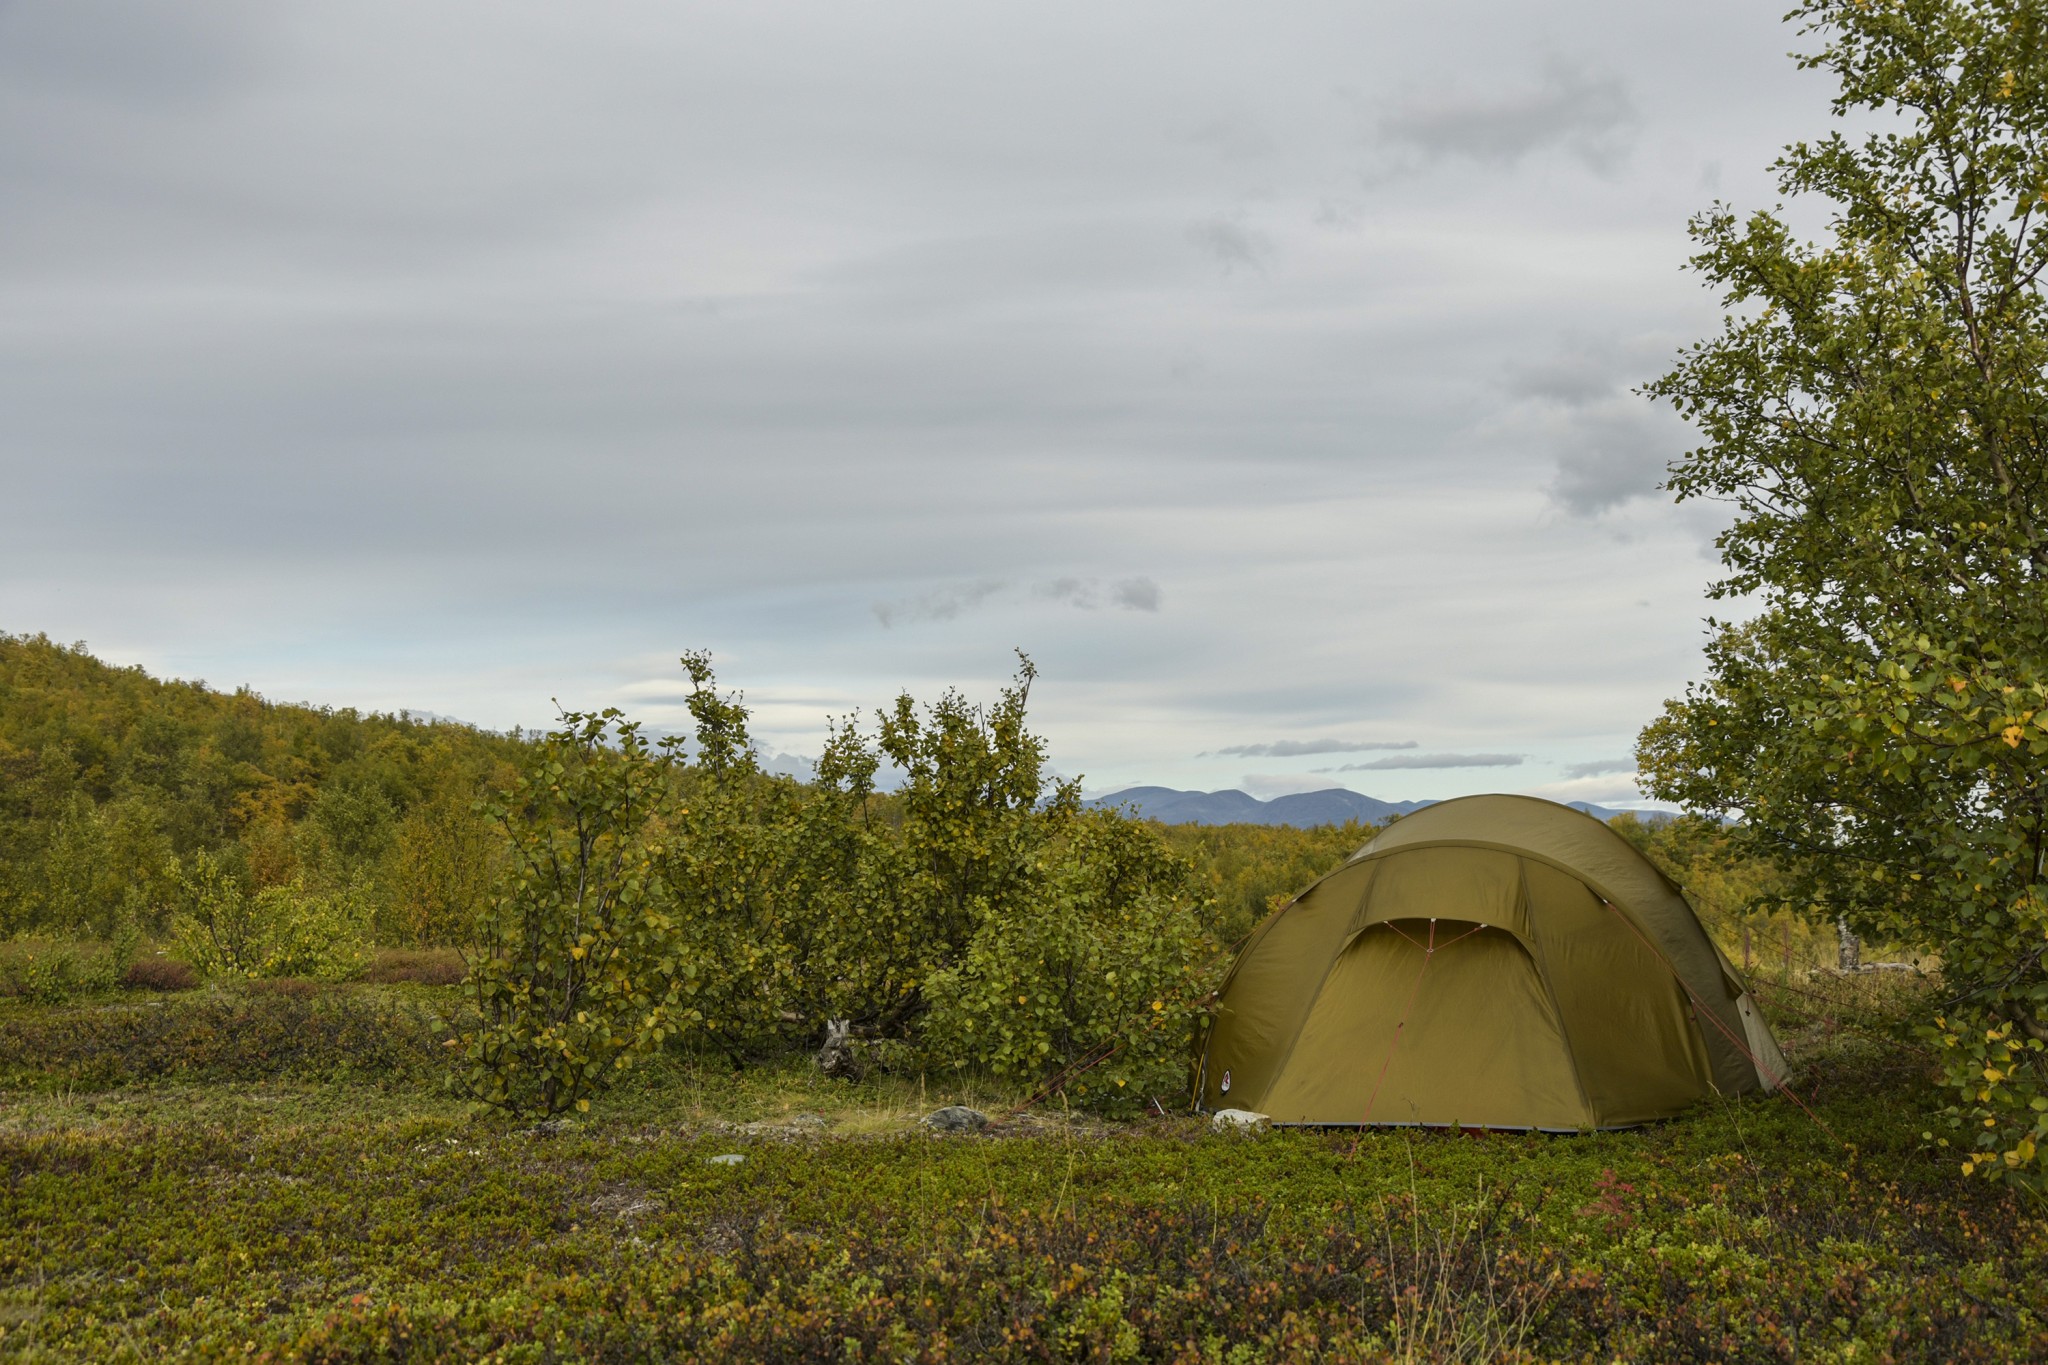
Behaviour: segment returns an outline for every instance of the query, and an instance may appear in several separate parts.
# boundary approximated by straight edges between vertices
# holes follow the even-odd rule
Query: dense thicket
[[[125,927],[163,934],[192,898],[183,885],[202,856],[246,895],[297,885],[308,894],[352,893],[376,917],[375,936],[393,943],[448,942],[490,873],[487,832],[470,808],[479,795],[510,780],[530,742],[450,723],[269,702],[245,689],[226,694],[196,682],[163,681],[38,636],[0,636],[0,930],[114,937]]]
[[[747,735],[745,707],[716,690],[708,657],[688,655],[695,754],[672,740],[652,745],[618,712],[573,715],[541,741],[534,763],[493,811],[512,862],[479,927],[475,1022],[460,1035],[469,1093],[512,1111],[577,1108],[637,1057],[676,1038],[744,1060],[813,1040],[828,1019],[859,1035],[867,1064],[909,1063],[1027,1081],[1073,1066],[1072,1095],[1122,1108],[1182,1090],[1187,1042],[1222,960],[1193,871],[1151,826],[1080,807],[1076,787],[1046,774],[1044,745],[1025,725],[1031,663],[992,706],[974,705],[952,691],[925,707],[903,695],[868,735],[850,720],[833,733],[811,784],[761,772]],[[905,774],[897,792],[877,794],[872,782],[885,761]]]
[[[1251,824],[1162,826],[1161,831],[1169,847],[1193,865],[1201,887],[1212,904],[1217,933],[1227,942],[1235,943],[1282,903],[1337,866],[1371,839],[1378,826],[1349,823],[1308,828]]]
[[[904,695],[865,729],[850,719],[833,732],[811,783],[761,770],[739,698],[716,691],[708,656],[686,655],[695,735],[652,743],[618,713],[571,714],[549,735],[492,735],[454,724],[273,703],[113,667],[42,637],[0,637],[0,928],[7,936],[160,942],[211,978],[350,977],[377,945],[457,944],[470,951],[477,1011],[464,1051],[474,1094],[521,1110],[571,1107],[646,1048],[681,1044],[743,1061],[813,1043],[826,1019],[848,1021],[863,1064],[908,1063],[1030,1080],[1081,1062],[1073,1093],[1125,1103],[1177,1089],[1188,1030],[1220,961],[1217,931],[1247,928],[1262,900],[1320,871],[1298,851],[1261,872],[1227,859],[1203,877],[1152,826],[1080,808],[1075,787],[1048,778],[1043,743],[1025,724],[1031,665],[988,707],[950,692],[926,706]],[[21,989],[52,996],[119,973],[126,948],[78,953],[31,939],[10,947],[5,975]],[[894,792],[874,788],[884,765],[905,774]],[[1234,897],[1220,920],[1204,882]]]

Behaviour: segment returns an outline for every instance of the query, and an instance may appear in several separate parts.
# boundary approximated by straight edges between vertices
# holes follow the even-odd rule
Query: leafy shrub
[[[858,795],[884,759],[906,774],[889,819],[863,826],[852,908],[827,925],[822,961],[860,965],[859,979],[893,988],[860,1001],[884,1032],[903,1032],[931,1063],[1027,1081],[1075,1071],[1066,1093],[1085,1106],[1128,1111],[1149,1096],[1182,1091],[1186,1054],[1216,954],[1204,927],[1204,903],[1188,864],[1171,851],[1157,829],[1110,812],[1080,812],[1077,784],[1049,777],[1044,742],[1027,728],[1026,707],[1036,668],[1021,654],[1019,673],[992,708],[973,706],[952,691],[921,711],[907,695],[883,715],[873,748],[847,725],[837,733],[820,768],[821,779],[844,773],[849,791]]]
[[[350,979],[370,962],[369,909],[358,886],[332,893],[309,891],[299,879],[249,894],[204,851],[196,855],[191,871],[180,875],[183,906],[172,920],[173,939],[182,955],[207,977],[259,977],[296,976],[332,981]]]
[[[434,986],[459,985],[467,976],[467,965],[458,951],[453,949],[384,949],[377,952],[360,977],[367,982],[389,984],[407,983]]]
[[[255,897],[257,918],[262,928],[262,952],[256,975],[342,981],[358,976],[372,959],[369,906],[358,887],[334,893],[311,893],[297,882],[261,890]]]
[[[815,862],[807,870],[813,891],[809,989],[834,1016],[851,1018],[887,1036],[918,1040],[926,1031],[932,984],[962,969],[982,928],[1035,914],[1048,885],[1047,851],[1078,806],[1078,787],[1047,780],[1044,743],[1024,723],[1035,667],[1021,655],[1018,677],[992,707],[977,707],[952,690],[922,709],[906,694],[878,716],[879,732],[870,740],[850,719],[834,732],[819,762],[819,782],[801,815],[813,826],[804,841]],[[905,774],[898,791],[884,798],[873,794],[873,778],[885,761]]]
[[[261,955],[261,928],[250,897],[224,864],[210,853],[200,849],[188,865],[174,858],[168,871],[176,889],[176,901],[169,927],[180,954],[204,975],[256,975]]]
[[[458,1036],[463,1066],[451,1080],[464,1094],[509,1112],[551,1114],[588,1107],[588,1097],[645,1052],[701,1016],[684,1001],[695,988],[696,964],[677,960],[675,927],[653,859],[662,852],[651,821],[666,777],[634,724],[609,710],[596,714],[566,713],[561,728],[544,739],[531,770],[493,810],[510,846],[513,867],[479,923],[471,978],[477,1014]]]
[[[0,1083],[35,1086],[104,1086],[169,1079],[256,1080],[270,1078],[407,1078],[425,1074],[441,1055],[435,1017],[420,1009],[340,992],[271,992],[209,995],[143,1006],[74,1010],[29,1018],[0,1020]]]
[[[0,993],[46,1004],[64,1003],[77,994],[111,990],[118,983],[133,951],[132,935],[111,944],[93,947],[66,940],[40,937],[21,937],[0,946]]]
[[[737,1061],[791,1042],[814,999],[821,963],[814,959],[825,920],[839,905],[833,867],[822,867],[808,854],[819,831],[804,808],[822,808],[815,792],[761,771],[746,730],[747,712],[736,697],[719,695],[708,655],[693,652],[681,658],[693,685],[687,704],[695,723],[696,763],[680,771],[668,764],[675,781],[661,789],[656,815],[660,895],[674,927],[677,958],[706,966],[691,982],[690,1004],[699,1037]]]
[[[924,1028],[927,1050],[936,1059],[1025,1081],[1070,1066],[1076,1071],[1062,1086],[1079,1103],[1104,1110],[1136,1109],[1150,1096],[1177,1096],[1185,1087],[1189,1038],[1202,1015],[1217,949],[1189,907],[1192,870],[1169,851],[1155,830],[1106,811],[1067,816],[1048,883],[1028,912],[986,916],[961,963],[935,973],[927,985],[932,1007]]]
[[[197,988],[200,983],[198,976],[188,963],[169,957],[152,956],[140,958],[129,964],[118,983],[125,988],[170,992],[188,991]]]

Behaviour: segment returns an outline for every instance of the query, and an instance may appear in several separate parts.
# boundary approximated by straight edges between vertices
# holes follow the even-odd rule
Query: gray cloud
[[[1193,222],[1187,229],[1188,240],[1202,252],[1221,265],[1227,274],[1240,267],[1256,269],[1261,267],[1274,250],[1271,239],[1246,225],[1240,216],[1217,216]]]
[[[1117,580],[1110,588],[1110,598],[1113,605],[1126,610],[1156,612],[1161,608],[1162,595],[1158,585],[1146,576]]]
[[[1158,585],[1149,578],[1141,576],[1116,580],[1106,585],[1094,578],[1064,577],[1035,584],[1032,590],[1035,596],[1086,610],[1094,610],[1103,605],[1106,592],[1108,605],[1122,610],[1158,612],[1162,596]]]
[[[1500,387],[1515,403],[1512,427],[1521,437],[1541,440],[1555,463],[1555,473],[1546,490],[1554,503],[1575,517],[1595,517],[1657,493],[1668,464],[1684,450],[1688,429],[1674,414],[1631,391],[1666,365],[1673,348],[1670,337],[1653,336],[1588,344],[1562,340],[1538,356],[1517,359],[1506,368]]]
[[[1342,772],[1514,767],[1523,764],[1524,755],[1504,753],[1483,753],[1473,754],[1439,753],[1394,756],[1362,763],[1346,764],[1328,771]]]
[[[1098,604],[1096,586],[1092,582],[1072,577],[1063,577],[1034,585],[1032,591],[1037,596],[1092,611]]]
[[[1121,610],[1157,613],[1163,596],[1155,581],[1142,576],[1115,580],[1105,585],[1100,579],[1066,576],[1031,584],[1030,596],[1086,611],[1095,611],[1105,604]],[[966,613],[985,606],[1013,591],[1011,584],[1000,580],[984,580],[968,584],[942,588],[914,597],[872,604],[871,611],[886,629],[899,624],[954,620]]]
[[[1576,407],[1611,398],[1624,388],[1629,375],[1619,371],[1611,356],[1599,356],[1583,347],[1562,347],[1535,358],[1519,358],[1510,364],[1502,387],[1513,397],[1538,400]]]
[[[1567,765],[1561,769],[1567,779],[1579,779],[1625,773],[1633,774],[1638,766],[1634,759],[1610,759]]]
[[[1557,473],[1549,488],[1550,495],[1567,510],[1580,516],[1593,516],[1616,508],[1633,499],[1655,495],[1669,462],[1683,449],[1683,428],[1670,414],[1651,409],[1646,402],[1629,396],[1581,406],[1571,412],[1558,442]]]
[[[994,580],[986,580],[977,583],[935,590],[917,597],[872,605],[873,614],[885,629],[900,624],[953,620],[965,612],[975,609],[1006,588],[1006,583]]]
[[[1219,756],[1238,756],[1287,757],[1380,750],[1411,750],[1419,747],[1415,741],[1350,741],[1334,739],[1317,739],[1228,746],[1209,752]]]
[[[1384,142],[1430,163],[1460,158],[1491,166],[1511,167],[1541,149],[1560,148],[1600,174],[1611,174],[1625,157],[1642,119],[1625,84],[1617,76],[1597,74],[1573,63],[1554,59],[1545,65],[1535,83],[1501,93],[1434,95],[1411,100],[1382,117],[1377,130]]]

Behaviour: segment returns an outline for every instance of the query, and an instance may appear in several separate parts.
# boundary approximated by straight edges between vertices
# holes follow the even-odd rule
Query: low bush
[[[467,963],[456,949],[385,949],[379,951],[364,970],[360,979],[367,982],[382,984],[413,984],[433,986],[457,985],[464,981],[468,973]]]
[[[202,851],[189,871],[174,867],[182,901],[170,924],[180,954],[208,978],[307,977],[330,981],[346,980],[360,973],[371,959],[369,905],[356,887],[331,892],[311,890],[298,880],[249,893],[215,861]]]
[[[460,1093],[509,1113],[549,1115],[582,1109],[639,1057],[660,1046],[694,1013],[681,999],[695,988],[696,964],[676,961],[674,925],[663,909],[650,826],[665,776],[636,725],[609,711],[565,714],[562,728],[547,735],[534,768],[493,811],[512,848],[513,869],[477,922],[477,969],[470,982],[476,1007],[457,1036],[458,1064],[450,1082]]]
[[[46,1004],[61,1004],[79,994],[111,990],[119,983],[132,951],[132,940],[106,945],[83,945],[59,938],[23,937],[0,944],[0,994]]]
[[[437,1072],[442,1051],[433,1014],[415,1007],[339,991],[320,991],[309,983],[274,982],[267,989],[164,1002],[55,1010],[0,1021],[0,1085],[24,1089],[93,1088],[166,1080],[344,1079],[420,1079]]]
[[[128,989],[174,992],[192,990],[200,985],[199,977],[188,963],[165,956],[152,956],[138,959],[127,966],[118,983]]]
[[[1111,1113],[1136,1113],[1154,1096],[1176,1097],[1186,1086],[1188,1041],[1218,967],[1216,947],[1187,908],[1189,871],[1152,828],[1102,811],[1067,816],[1061,839],[1045,856],[1052,873],[1033,914],[989,915],[977,929],[959,966],[934,972],[925,985],[932,1009],[924,1024],[925,1051],[933,1062],[1011,1082],[1031,1082],[1053,1073],[1073,1103]]]

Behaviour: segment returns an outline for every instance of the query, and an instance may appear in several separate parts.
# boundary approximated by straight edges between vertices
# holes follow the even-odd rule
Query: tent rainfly
[[[1681,891],[1605,823],[1569,807],[1525,796],[1485,795],[1445,801],[1402,818],[1260,925],[1235,960],[1197,1054],[1196,1097],[1205,1108],[1251,1108],[1281,1124],[1450,1126],[1568,1131],[1624,1127],[1675,1115],[1704,1096],[1774,1089],[1785,1070],[1782,1055],[1732,965],[1707,935]]]

